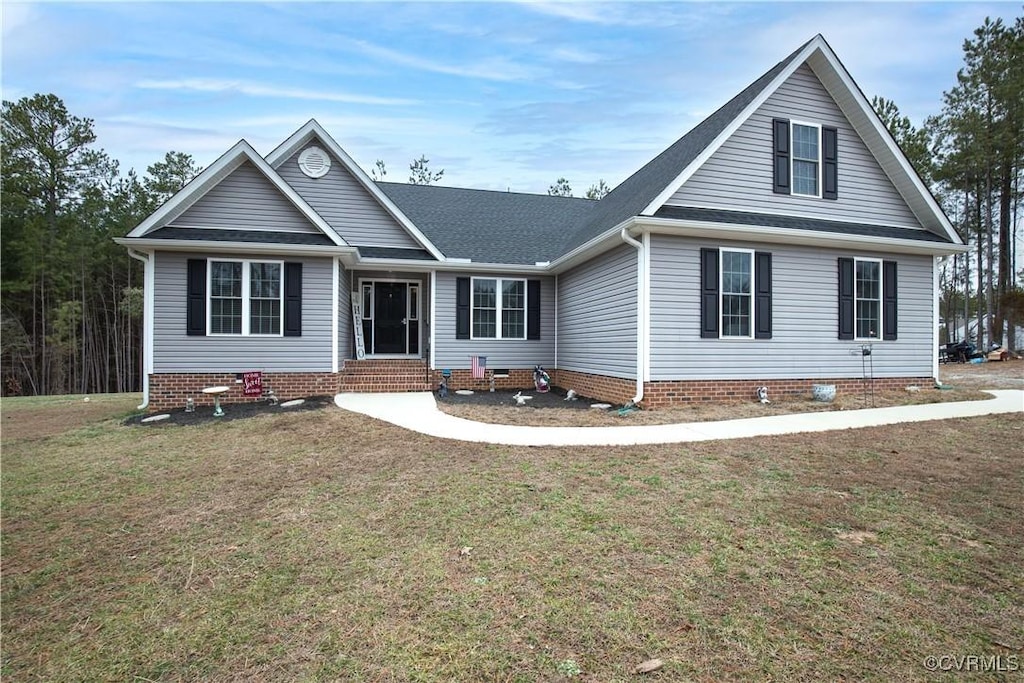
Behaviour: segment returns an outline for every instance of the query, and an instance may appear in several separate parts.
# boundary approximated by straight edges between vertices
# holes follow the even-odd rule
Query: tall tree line
[[[72,115],[58,96],[39,94],[2,105],[3,164],[0,173],[0,222],[2,226],[0,286],[0,360],[4,394],[43,394],[136,391],[141,383],[142,266],[111,240],[124,235],[199,172],[190,155],[171,151],[141,178],[133,171],[121,174],[118,163],[97,147],[93,121]]]
[[[970,252],[945,260],[942,269],[942,312],[947,340],[958,340],[960,333],[983,348],[995,342],[1016,349],[1015,325],[1024,323],[1024,275],[1016,248],[1021,228],[1020,206],[1024,191],[1021,181],[1024,174],[1024,17],[1019,17],[1010,25],[987,19],[963,45],[964,64],[957,74],[956,85],[943,95],[943,109],[916,130],[891,101],[874,98],[874,107],[970,247]]]

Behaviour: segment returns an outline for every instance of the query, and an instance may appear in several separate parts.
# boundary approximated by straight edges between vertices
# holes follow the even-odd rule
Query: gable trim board
[[[336,157],[348,171],[379,204],[425,249],[438,261],[445,261],[445,256],[376,185],[322,126],[313,118],[268,154],[266,162],[276,169],[303,146],[316,138],[326,146],[328,152]]]
[[[960,240],[948,219],[909,163],[858,87],[820,33],[805,45],[795,59],[790,62],[697,157],[688,164],[640,214],[646,216],[654,215],[718,150],[793,74],[799,68],[806,62],[831,95],[852,126],[875,156],[881,166],[918,219],[927,229],[943,235],[956,245]]]
[[[351,280],[376,273],[422,278],[421,296],[429,292],[419,351],[425,373],[449,368],[467,383],[470,356],[488,355],[488,368],[510,368],[512,377],[524,379],[536,364],[615,397],[635,382],[634,401],[661,404],[675,400],[664,387],[680,385],[680,397],[701,391],[700,382],[785,382],[783,391],[799,391],[805,381],[855,377],[848,347],[863,341],[837,339],[838,257],[877,260],[882,267],[883,377],[926,374],[922,361],[935,343],[937,257],[967,250],[889,137],[871,132],[881,124],[822,38],[818,35],[764,75],[600,201],[373,182],[315,120],[310,120],[262,160],[243,139],[133,231],[117,241],[146,263],[146,394],[157,376],[164,408],[179,374],[194,383],[212,382],[237,363],[270,368],[279,382],[307,388],[333,382],[342,386],[351,345],[348,303]],[[183,259],[249,257],[304,263],[302,297],[305,329],[300,337],[206,339],[194,347],[169,332],[170,319],[183,315],[185,300],[166,288],[182,277]],[[872,214],[826,211],[810,217],[785,201],[763,207],[695,205],[675,194],[749,121],[760,127],[769,109],[775,112],[757,135],[767,139],[763,160],[785,156],[787,190],[792,191],[792,122],[817,121],[819,202],[833,206],[885,180],[889,199]],[[200,225],[211,212],[194,215],[196,225],[176,226],[173,221],[248,162],[271,184],[256,184],[250,171],[249,192],[279,192],[317,232],[297,232],[302,225]],[[459,283],[475,276],[526,280],[526,339],[467,339],[458,333]],[[751,254],[750,335],[722,337],[721,280],[714,283],[716,333],[705,338],[691,324],[702,302],[699,279],[702,249],[719,257],[725,250]],[[348,204],[324,199],[335,183],[318,187],[281,167],[309,144],[318,144],[332,156],[332,172],[345,172],[354,211],[390,231],[378,240],[364,231],[349,240],[340,231]],[[762,108],[798,70],[805,91],[814,84],[817,105],[803,108],[789,89]],[[818,335],[805,316],[828,328],[832,340],[808,357],[802,334]],[[801,308],[800,288],[806,270],[817,278],[812,312]],[[786,150],[773,142],[774,118],[785,124]],[[828,97],[828,120],[808,119]],[[846,161],[869,157],[878,165]],[[895,337],[898,296],[900,335]],[[733,150],[723,158],[743,161]],[[763,190],[772,195],[772,174]]]
[[[128,238],[140,238],[152,231],[170,224],[246,161],[251,162],[314,226],[318,228],[337,246],[348,246],[344,240],[285,182],[245,140],[241,140],[228,151],[198,175],[128,234]]]

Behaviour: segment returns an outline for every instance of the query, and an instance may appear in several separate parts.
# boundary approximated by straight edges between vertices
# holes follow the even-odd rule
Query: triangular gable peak
[[[426,249],[435,259],[444,260],[444,255],[364,172],[316,120],[311,120],[268,154],[266,161],[331,224],[353,245]],[[329,157],[330,168],[320,177],[311,177],[300,169],[302,154],[313,146],[320,147]]]
[[[822,36],[818,35],[808,43],[742,111],[649,204],[639,215],[652,216],[672,199],[747,122],[786,84],[801,73],[809,74],[823,86],[850,126],[877,165],[884,173],[918,223],[926,229],[957,244],[962,243],[949,221],[847,71]],[[769,158],[771,147],[764,152],[764,158]]]
[[[202,216],[217,214],[215,208],[204,205],[216,203],[232,203],[233,197],[247,185],[263,196],[269,191],[278,193],[274,200],[280,200],[277,209],[292,225],[292,231],[307,231],[303,221],[308,225],[309,231],[320,231],[337,246],[348,246],[326,221],[273,170],[270,166],[245,140],[241,140],[202,172],[126,236],[132,238],[140,238],[163,227],[180,224],[187,227],[232,229],[245,226],[244,222],[238,226],[229,218],[222,220],[207,219]]]

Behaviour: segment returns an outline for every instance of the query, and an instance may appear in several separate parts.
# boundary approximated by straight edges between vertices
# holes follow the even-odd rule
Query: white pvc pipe
[[[628,234],[628,230],[624,227],[620,230],[620,235],[624,242],[636,248],[637,252],[638,301],[637,310],[637,359],[636,382],[636,395],[632,398],[633,403],[639,405],[644,396],[644,375],[646,346],[643,333],[644,327],[644,310],[646,305],[644,284],[645,280],[645,271],[647,266],[644,256],[644,247],[642,243]]]

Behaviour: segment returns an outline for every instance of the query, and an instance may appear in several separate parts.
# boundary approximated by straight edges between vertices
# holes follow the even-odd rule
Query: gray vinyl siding
[[[171,252],[157,252],[155,261],[153,362],[155,373],[192,372],[240,372],[254,370],[279,372],[292,371],[296,372],[331,371],[332,279],[331,258],[282,258],[283,261],[302,261],[303,267],[302,335],[298,337],[224,336],[187,336],[186,331],[186,291],[187,259],[192,258],[254,258],[228,254],[194,254]]]
[[[337,346],[339,363],[339,367],[344,360],[354,357],[354,339],[352,329],[351,288],[351,274],[339,263],[338,300],[338,308],[337,313],[339,322]]]
[[[631,379],[636,377],[637,324],[637,250],[631,246],[623,245],[558,276],[558,368]]]
[[[245,161],[169,225],[177,227],[193,227],[275,231],[279,232],[320,233],[319,229],[275,186],[249,161]]]
[[[879,258],[878,254],[752,243],[727,243],[652,235],[651,256],[651,380],[704,379],[862,377],[862,359],[860,351],[862,341],[838,341],[838,256]],[[773,339],[700,339],[700,247],[722,248],[732,246],[772,252],[773,286]],[[884,257],[898,262],[898,340],[873,342],[874,376],[931,376],[935,328],[932,319],[933,304],[932,257],[899,255]]]
[[[511,273],[499,274],[477,274],[441,272],[436,275],[435,367],[439,369],[469,369],[471,355],[486,355],[488,368],[532,368],[536,365],[554,368],[555,306],[555,278]],[[456,339],[456,278],[461,276],[468,277],[503,277],[540,280],[541,284],[541,332],[539,340],[484,340]]]
[[[775,213],[836,220],[859,221],[919,229],[920,223],[812,70],[805,64],[800,67],[712,156],[666,203],[670,205],[707,207]],[[837,127],[838,131],[838,200],[831,200],[777,194],[773,193],[773,154],[772,121],[773,117]]]
[[[330,171],[322,177],[315,179],[307,177],[298,167],[298,156],[301,150],[278,167],[277,171],[286,182],[316,210],[318,214],[350,244],[358,246],[378,246],[404,248],[418,248],[422,247],[407,232],[332,154]]]

